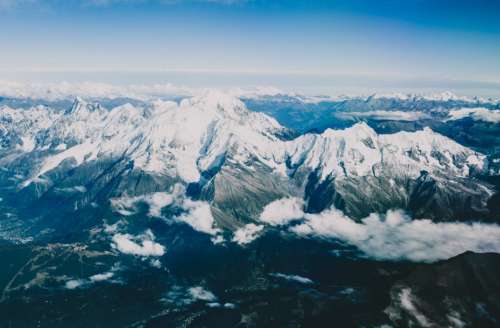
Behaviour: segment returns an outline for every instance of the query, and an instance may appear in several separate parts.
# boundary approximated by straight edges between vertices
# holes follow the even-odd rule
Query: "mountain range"
[[[497,120],[499,104],[493,100],[469,99],[446,94],[439,97],[395,96],[373,96],[365,98],[311,98],[278,94],[245,96],[207,89],[196,96],[152,100],[91,98],[52,100],[4,97],[0,102],[0,242],[5,245],[0,251],[9,258],[15,254],[28,262],[11,277],[5,272],[2,300],[11,312],[26,290],[51,294],[49,303],[58,304],[62,289],[74,296],[88,298],[96,286],[141,285],[140,274],[146,274],[167,292],[160,303],[204,304],[201,312],[163,312],[156,302],[146,322],[173,322],[208,315],[207,306],[221,310],[228,321],[236,320],[230,310],[237,306],[259,316],[251,320],[265,320],[264,310],[253,308],[259,293],[268,293],[275,280],[291,282],[294,287],[285,293],[302,293],[322,314],[314,320],[327,320],[320,304],[332,303],[328,278],[314,268],[336,254],[344,267],[371,268],[384,291],[372,287],[367,277],[352,277],[365,287],[335,291],[336,298],[358,297],[373,305],[379,301],[387,308],[372,308],[370,316],[344,321],[345,325],[367,323],[419,324],[418,314],[408,312],[406,289],[419,290],[414,276],[405,277],[412,270],[425,270],[412,262],[443,260],[469,250],[499,252],[498,159]],[[206,290],[210,284],[221,293],[225,289],[241,303],[224,305],[213,292]],[[225,288],[221,285],[228,270],[249,270]],[[443,312],[423,311],[425,320],[443,323]],[[228,259],[239,253],[243,261],[230,269]],[[289,264],[294,249],[305,265]],[[283,269],[299,271],[316,279],[283,273]],[[286,264],[273,264],[281,253]],[[185,256],[196,259],[200,263],[182,262]],[[276,323],[286,324],[286,319],[277,314]],[[157,273],[167,271],[169,283]],[[77,266],[89,266],[78,274]],[[491,321],[461,318],[469,322]],[[308,313],[299,302],[293,305]],[[201,286],[181,287],[195,282]],[[334,279],[350,280],[341,275]]]

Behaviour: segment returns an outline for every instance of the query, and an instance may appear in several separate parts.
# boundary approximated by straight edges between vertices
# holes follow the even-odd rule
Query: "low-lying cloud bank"
[[[337,117],[346,119],[351,118],[366,118],[374,120],[402,121],[413,121],[417,120],[431,118],[428,114],[422,112],[416,111],[411,112],[399,111],[395,111],[375,110],[377,111],[357,112],[352,112],[340,113],[336,114]]]
[[[480,121],[492,123],[500,123],[500,110],[492,110],[485,108],[480,107],[478,108],[465,108],[457,110],[451,111],[449,112],[449,116],[448,121],[453,120],[457,120],[465,118],[470,118],[476,121]]]
[[[466,251],[485,252],[500,252],[500,226],[493,224],[452,222],[436,223],[430,220],[414,220],[401,210],[390,210],[385,214],[374,213],[359,222],[352,219],[339,210],[333,208],[317,214],[303,212],[304,203],[301,199],[292,197],[280,199],[269,203],[264,209],[259,219],[264,225],[273,226],[282,226],[289,231],[302,237],[317,238],[343,242],[359,249],[364,256],[382,260],[404,260],[430,262],[455,256]],[[236,232],[233,241],[242,244],[247,244],[257,238],[262,228],[256,229],[247,225]]]
[[[475,223],[468,224],[455,222],[445,223],[435,223],[430,220],[412,220],[405,212],[389,210],[386,214],[372,214],[358,223],[346,216],[340,211],[336,209],[331,209],[318,214],[305,214],[303,223],[290,228],[291,231],[301,236],[315,237],[340,240],[356,247],[368,257],[384,260],[404,260],[429,262],[452,257],[469,250],[477,252],[500,252],[500,229],[498,225]]]
[[[160,97],[175,96],[190,96],[195,93],[195,89],[171,84],[132,85],[116,85],[104,83],[90,82],[84,82],[72,83],[68,82],[52,83],[26,83],[6,81],[0,81],[0,96],[16,98],[26,98],[56,100],[78,97],[101,98],[112,99],[122,97],[126,97],[141,100],[146,100]]]
[[[191,87],[180,85],[175,85],[170,83],[162,84],[132,84],[126,85],[95,82],[70,82],[48,83],[26,83],[11,81],[4,81],[0,80],[0,96],[12,98],[21,98],[42,99],[52,101],[81,97],[95,99],[105,99],[128,98],[143,101],[154,100],[160,98],[166,98],[189,97],[198,95],[212,89],[211,88]],[[294,96],[295,94],[270,86],[255,86],[257,87],[235,88],[217,88],[237,97],[251,98],[263,96],[273,96],[284,94]],[[328,99],[329,98],[307,97],[304,96],[303,100],[311,102]]]

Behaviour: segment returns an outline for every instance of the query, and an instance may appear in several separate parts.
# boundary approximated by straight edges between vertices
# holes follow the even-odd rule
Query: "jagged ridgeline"
[[[334,206],[355,220],[361,219],[374,212],[382,212],[396,208],[407,210],[416,218],[429,218],[436,221],[474,220],[495,221],[499,214],[487,204],[495,192],[490,180],[480,178],[488,175],[489,164],[486,156],[428,128],[411,132],[379,133],[362,121],[342,130],[327,129],[320,133],[306,133],[301,135],[280,125],[272,116],[248,110],[241,100],[223,93],[211,91],[202,95],[181,100],[128,103],[109,108],[77,98],[70,107],[41,105],[13,108],[4,104],[0,111],[0,195],[6,208],[10,208],[18,219],[37,219],[27,230],[56,232],[62,234],[103,224],[101,212],[110,206],[110,199],[146,195],[156,192],[170,192],[174,186],[183,186],[186,198],[207,202],[215,220],[214,228],[233,231],[249,223],[256,222],[265,205],[284,197],[302,197],[306,213],[317,213]]]

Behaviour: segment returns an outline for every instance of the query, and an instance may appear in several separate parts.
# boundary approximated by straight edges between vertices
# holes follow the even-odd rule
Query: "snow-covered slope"
[[[376,176],[378,171],[384,167],[390,167],[399,173],[416,177],[424,170],[436,173],[440,172],[457,176],[468,176],[472,168],[481,171],[486,167],[485,156],[477,153],[427,128],[421,131],[413,132],[401,132],[393,134],[379,135],[365,123],[358,123],[352,127],[342,130],[333,130],[329,129],[319,135],[307,134],[287,144],[287,151],[290,156],[292,166],[305,166],[315,171],[319,171],[321,178],[340,176],[362,176],[371,175]]]
[[[42,106],[37,106],[27,110],[17,109],[13,109],[7,106],[0,106],[0,150],[14,147],[26,151],[31,151],[35,148],[36,144],[35,138],[37,133],[50,127],[58,116],[56,113],[49,108]]]
[[[40,164],[38,170],[34,170],[30,179],[24,182],[24,186],[29,185],[33,180],[53,169],[67,159],[74,159],[77,164],[107,157],[125,157],[133,161],[135,168],[153,173],[179,177],[186,182],[197,182],[200,178],[200,172],[208,170],[219,162],[229,150],[234,158],[244,160],[254,155],[263,162],[273,165],[272,157],[279,142],[278,136],[284,129],[273,119],[262,114],[249,112],[239,99],[211,91],[199,97],[182,100],[179,104],[168,101],[155,101],[147,108],[136,108],[130,105],[125,105],[108,110],[103,108],[98,104],[89,104],[77,98],[71,109],[61,114],[48,114],[40,119],[42,109],[17,110],[6,108],[2,110],[2,117],[13,116],[14,118],[2,125],[3,135],[14,134],[21,140],[18,145],[25,152],[50,150],[49,154]]]
[[[91,104],[77,98],[71,108],[63,113],[57,113],[46,108],[38,107],[27,110],[19,110],[3,107],[0,111],[2,145],[7,148],[9,139],[18,140],[10,147],[22,152],[47,151],[46,155],[33,171],[32,176],[24,182],[25,186],[40,176],[55,168],[66,159],[75,159],[76,165],[106,157],[125,157],[134,162],[134,168],[157,174],[177,177],[186,182],[198,182],[201,173],[219,165],[226,158],[246,166],[253,166],[252,161],[258,161],[284,176],[300,166],[319,172],[321,177],[377,175],[377,171],[382,167],[391,167],[408,175],[418,176],[422,170],[468,177],[471,168],[482,170],[486,165],[485,157],[428,129],[411,133],[407,132],[385,135],[379,135],[365,123],[359,123],[345,130],[327,130],[321,134],[307,134],[290,141],[279,139],[285,129],[274,120],[266,115],[249,111],[240,100],[222,93],[211,91],[201,96],[183,100],[179,104],[168,101],[156,101],[146,108],[138,108],[128,104],[108,110],[97,104]]]

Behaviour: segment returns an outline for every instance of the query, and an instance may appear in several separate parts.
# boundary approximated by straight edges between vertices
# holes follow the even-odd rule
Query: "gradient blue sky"
[[[242,83],[277,84],[300,80],[309,85],[343,81],[354,86],[367,84],[375,87],[391,83],[418,88],[437,86],[462,86],[474,94],[474,89],[500,90],[500,1],[494,0],[377,0],[286,1],[186,0],[0,0],[0,78],[39,78],[43,76],[66,79],[75,71],[86,79],[91,79],[93,73],[104,78],[115,73],[143,79],[158,82],[196,81],[202,84],[211,82],[210,76],[218,75],[212,80],[238,84],[237,75]]]

